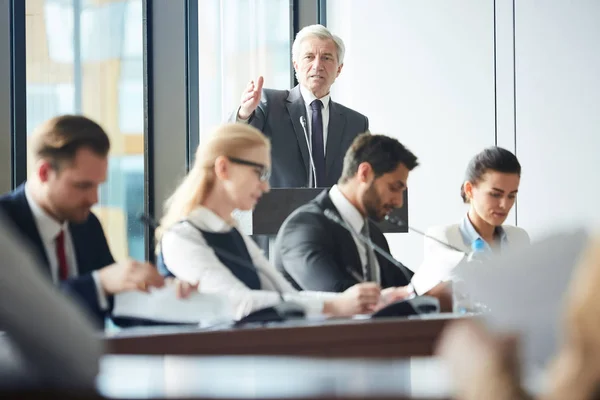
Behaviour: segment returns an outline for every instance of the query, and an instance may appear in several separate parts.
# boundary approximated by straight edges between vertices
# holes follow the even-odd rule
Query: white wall
[[[600,226],[600,158],[598,154],[600,147],[600,46],[600,2],[596,0],[545,0],[541,1],[518,1],[516,7],[516,54],[517,154],[523,165],[524,171],[517,212],[519,224],[536,236],[544,235],[553,228],[582,224],[592,227]]]
[[[600,168],[600,66],[600,23],[600,3],[596,0],[495,0],[328,0],[328,26],[345,40],[348,53],[343,72],[333,89],[333,99],[369,115],[373,131],[396,137],[417,154],[422,164],[411,176],[409,182],[409,224],[422,229],[459,220],[466,209],[460,202],[458,190],[468,160],[485,146],[496,144],[516,153],[524,169],[517,206],[509,216],[508,223],[516,223],[529,231],[534,240],[558,229],[582,225],[597,229],[600,225],[598,172]],[[414,269],[421,260],[422,240],[414,234],[401,234],[389,239],[394,255]]]
[[[402,0],[328,0],[328,28],[344,39],[347,49],[344,68],[332,90],[332,99],[361,112],[370,118],[371,132],[386,134],[397,138],[418,156],[421,164],[409,177],[409,221],[412,226],[424,230],[433,225],[458,222],[467,210],[460,198],[459,192],[468,160],[485,146],[495,145],[494,46],[494,2],[481,0]],[[388,235],[394,256],[412,268],[417,268],[422,258],[422,238],[414,233]]]

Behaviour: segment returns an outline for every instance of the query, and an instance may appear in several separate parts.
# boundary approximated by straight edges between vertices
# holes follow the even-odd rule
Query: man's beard
[[[379,222],[383,220],[388,212],[383,206],[381,203],[381,199],[376,190],[373,181],[370,186],[363,196],[363,202],[368,219],[369,218],[375,221]]]

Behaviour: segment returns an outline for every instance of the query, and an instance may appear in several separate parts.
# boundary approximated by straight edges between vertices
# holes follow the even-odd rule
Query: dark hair
[[[55,169],[60,169],[65,162],[71,162],[80,148],[87,148],[100,156],[106,156],[110,148],[110,143],[109,138],[105,131],[95,122],[83,116],[73,115],[63,115],[51,119],[45,122],[36,129],[31,138],[31,144],[32,154],[38,159],[45,159],[49,161]]]
[[[409,171],[415,168],[418,164],[417,157],[407,149],[396,139],[383,135],[373,135],[369,133],[363,133],[355,138],[345,155],[343,163],[343,171],[339,181],[341,185],[357,174],[360,163],[366,162],[370,164],[374,172],[376,178],[384,174],[395,170],[399,164],[403,164],[407,167]]]
[[[493,146],[485,149],[472,158],[467,167],[465,176],[465,180],[474,184],[480,181],[483,175],[490,170],[503,173],[521,174],[521,166],[517,158],[512,152],[500,147]],[[461,186],[461,197],[466,204],[470,201],[466,196],[463,183]]]

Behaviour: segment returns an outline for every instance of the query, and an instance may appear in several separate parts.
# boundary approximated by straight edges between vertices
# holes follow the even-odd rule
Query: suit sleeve
[[[304,212],[296,214],[284,226],[278,236],[278,242],[280,261],[284,269],[303,290],[334,292],[341,292],[360,282],[347,270],[353,266],[338,265],[334,257],[335,245],[332,234],[327,228],[325,217],[317,213]]]

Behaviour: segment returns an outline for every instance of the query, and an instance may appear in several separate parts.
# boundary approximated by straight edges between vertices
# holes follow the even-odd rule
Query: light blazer
[[[300,91],[300,87],[296,86],[291,90],[285,90],[263,89],[260,103],[255,111],[249,119],[249,124],[263,132],[271,141],[272,174],[270,181],[270,186],[275,188],[298,187],[307,187],[310,170],[310,158],[307,143],[300,120],[303,115],[308,120],[305,104]],[[344,155],[355,137],[361,133],[367,132],[369,128],[368,118],[361,114],[340,104],[330,100],[329,109],[329,121],[326,148],[326,181],[323,186],[329,187],[335,185],[341,175]],[[237,108],[229,118],[229,122],[236,122]]]
[[[413,277],[412,282],[418,294],[422,294],[433,288],[434,285],[448,278],[451,270],[448,266],[456,263],[456,251],[448,248],[434,240],[424,237],[424,253],[423,262]],[[427,231],[427,235],[435,238],[456,248],[461,250],[467,254],[471,252],[471,246],[465,243],[460,230],[460,224],[454,224],[445,226],[438,226],[431,228]],[[529,236],[525,230],[518,227],[507,225],[502,225],[508,241],[508,245],[512,247],[530,245],[530,240]],[[443,261],[447,261],[446,265]]]
[[[61,289],[79,300],[96,319],[99,325],[103,327],[104,319],[113,304],[113,297],[108,295],[109,310],[103,311],[98,303],[95,283],[91,274],[93,271],[115,263],[111,253],[100,222],[94,214],[90,213],[86,221],[78,224],[69,223],[69,228],[74,246],[78,269],[78,276],[67,280],[61,283]],[[13,227],[24,237],[33,248],[41,266],[41,272],[51,280],[50,268],[48,258],[32,212],[25,196],[25,185],[23,184],[11,192],[0,196],[0,209],[4,211],[7,219],[13,223]]]
[[[324,215],[325,209],[330,209],[340,216],[329,195],[329,190],[325,190],[313,200],[294,211],[284,222],[277,235],[275,247],[275,265],[297,289],[336,292],[342,292],[355,284],[363,282],[361,261],[356,244],[350,232]],[[403,286],[409,283],[400,269],[378,254],[375,254],[380,268],[381,287]],[[375,223],[369,221],[371,241],[389,253],[389,247],[386,239]],[[410,277],[413,273],[404,266],[404,273]]]

